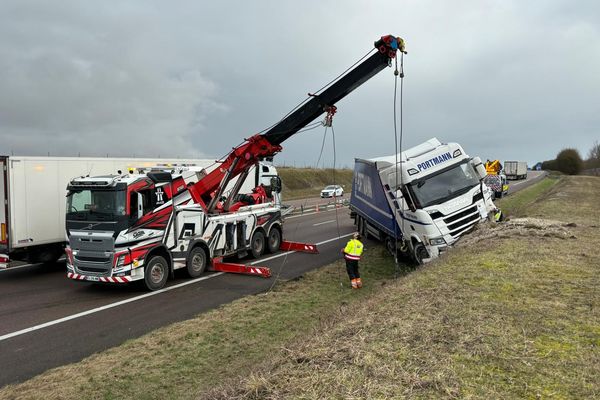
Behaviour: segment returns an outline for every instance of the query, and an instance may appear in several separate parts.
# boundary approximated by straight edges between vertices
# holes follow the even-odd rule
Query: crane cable
[[[395,59],[394,82],[393,118],[394,122],[395,155],[395,180],[394,197],[397,198],[398,188],[398,166],[399,162],[398,158],[400,155],[400,162],[402,162],[403,126],[403,81],[404,77],[403,60],[404,53],[401,52],[400,59],[400,70],[398,70],[398,62],[397,58]],[[398,77],[400,77],[400,137],[398,141],[397,118],[397,89]],[[394,239],[395,247],[394,255],[395,267],[395,278],[398,278],[400,266],[399,267],[398,252],[398,234]],[[399,210],[402,225],[401,229],[402,239],[404,242],[404,225],[405,221],[402,214],[401,210]],[[400,174],[400,187],[403,187],[403,174]],[[397,222],[394,227],[394,232],[398,227]],[[407,201],[405,198],[404,200],[405,204]]]
[[[267,293],[271,291],[276,283],[278,282],[282,271],[287,261],[288,256],[292,252],[286,252],[283,260],[271,285],[267,291]],[[333,147],[333,176],[332,178],[334,186],[336,183],[335,173],[336,157],[336,146],[334,129],[331,124]],[[322,143],[319,156],[316,165],[317,169],[322,156],[326,140],[327,132],[329,126],[323,122],[319,121],[317,124],[325,126]],[[334,207],[336,215],[337,239],[341,238],[338,211],[336,201],[338,200],[334,200]],[[341,274],[341,270],[338,270],[338,276],[341,289],[343,285]],[[299,220],[294,229],[294,237],[301,223]],[[308,199],[305,199],[304,203],[300,206],[303,211],[305,206],[306,206]],[[309,128],[309,130],[315,129],[317,126]]]

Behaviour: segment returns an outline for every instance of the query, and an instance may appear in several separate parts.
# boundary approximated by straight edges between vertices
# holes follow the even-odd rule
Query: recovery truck
[[[129,175],[117,175],[77,178],[68,184],[66,227],[68,244],[66,248],[68,277],[75,280],[121,283],[143,280],[149,290],[161,289],[176,269],[185,269],[190,277],[197,277],[209,267],[216,271],[243,273],[267,277],[271,274],[267,268],[249,266],[224,261],[223,257],[250,253],[257,258],[265,251],[289,250],[317,252],[315,245],[282,241],[283,221],[281,208],[272,201],[272,193],[280,190],[280,182],[275,179],[270,186],[260,185],[251,194],[240,194],[238,184],[227,190],[231,181],[237,177],[245,177],[251,167],[264,158],[272,157],[283,149],[280,144],[325,113],[325,124],[330,125],[336,110],[336,103],[386,67],[390,66],[398,51],[404,51],[404,41],[389,34],[376,41],[374,53],[358,63],[317,94],[310,94],[307,100],[262,134],[255,134],[236,147],[211,171],[190,171],[157,169]]]
[[[401,256],[411,258],[420,264],[437,257],[495,209],[492,199],[493,193],[483,182],[486,171],[479,157],[470,158],[458,143],[442,143],[435,137],[417,146],[406,150],[400,154],[370,159],[355,159],[355,164],[350,202],[351,216],[363,236],[369,236],[384,242],[388,250]]]
[[[487,175],[484,179],[484,183],[493,190],[495,198],[501,198],[508,193],[509,185],[502,165],[499,160],[492,160],[494,161],[487,160],[485,164],[485,168]]]

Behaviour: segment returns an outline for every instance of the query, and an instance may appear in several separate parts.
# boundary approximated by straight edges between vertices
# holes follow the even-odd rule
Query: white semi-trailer
[[[504,173],[507,179],[512,180],[518,180],[527,178],[527,163],[523,161],[504,161]]]
[[[356,159],[350,203],[351,214],[360,232],[384,242],[390,251],[398,250],[401,255],[408,256],[420,263],[436,257],[482,220],[487,218],[489,212],[496,209],[492,201],[493,192],[481,181],[486,175],[486,171],[479,157],[470,158],[458,143],[441,143],[438,139],[433,138],[398,155],[369,159]]]
[[[67,184],[75,177],[91,174],[95,175],[127,173],[130,168],[134,168],[173,164],[192,164],[199,167],[207,167],[215,162],[211,160],[186,160],[107,158],[0,156],[0,198],[4,200],[0,210],[0,268],[7,268],[11,259],[32,262],[53,262],[64,254],[65,236],[65,200]]]

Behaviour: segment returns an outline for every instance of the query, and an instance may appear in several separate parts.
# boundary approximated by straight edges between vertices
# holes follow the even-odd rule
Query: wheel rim
[[[279,232],[277,230],[273,230],[271,234],[269,236],[269,244],[272,249],[276,249],[279,248],[280,240]]]
[[[150,272],[150,276],[153,283],[157,283],[161,282],[164,277],[164,266],[160,263],[155,263],[152,267],[152,268]]]
[[[257,236],[254,241],[254,245],[253,247],[255,251],[255,252],[259,253],[261,252],[264,245],[263,240],[260,236]]]
[[[204,266],[204,256],[201,254],[197,253],[196,255],[195,253],[192,259],[192,269],[197,272],[202,271],[202,270]]]
[[[416,252],[416,256],[419,264],[421,264],[422,263],[424,258],[427,258],[428,255],[426,250],[424,246],[420,245],[417,248]]]

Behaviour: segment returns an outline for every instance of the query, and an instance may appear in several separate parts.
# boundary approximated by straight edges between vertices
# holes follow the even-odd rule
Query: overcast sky
[[[104,2],[3,0],[0,4],[0,154],[82,156],[190,157],[218,158],[246,138],[277,121],[310,92],[317,90],[364,55],[381,35],[393,34],[406,39],[403,121],[405,148],[436,136],[443,142],[459,142],[470,155],[489,159],[537,161],[553,158],[563,147],[576,147],[584,158],[595,141],[600,139],[600,1],[429,1],[349,1],[117,1]],[[386,69],[338,103],[335,123],[337,166],[352,166],[354,157],[367,158],[393,154],[393,69]],[[323,139],[324,127],[292,136],[276,159],[277,164],[315,167]],[[327,167],[333,164],[332,137],[328,135],[323,161]]]

